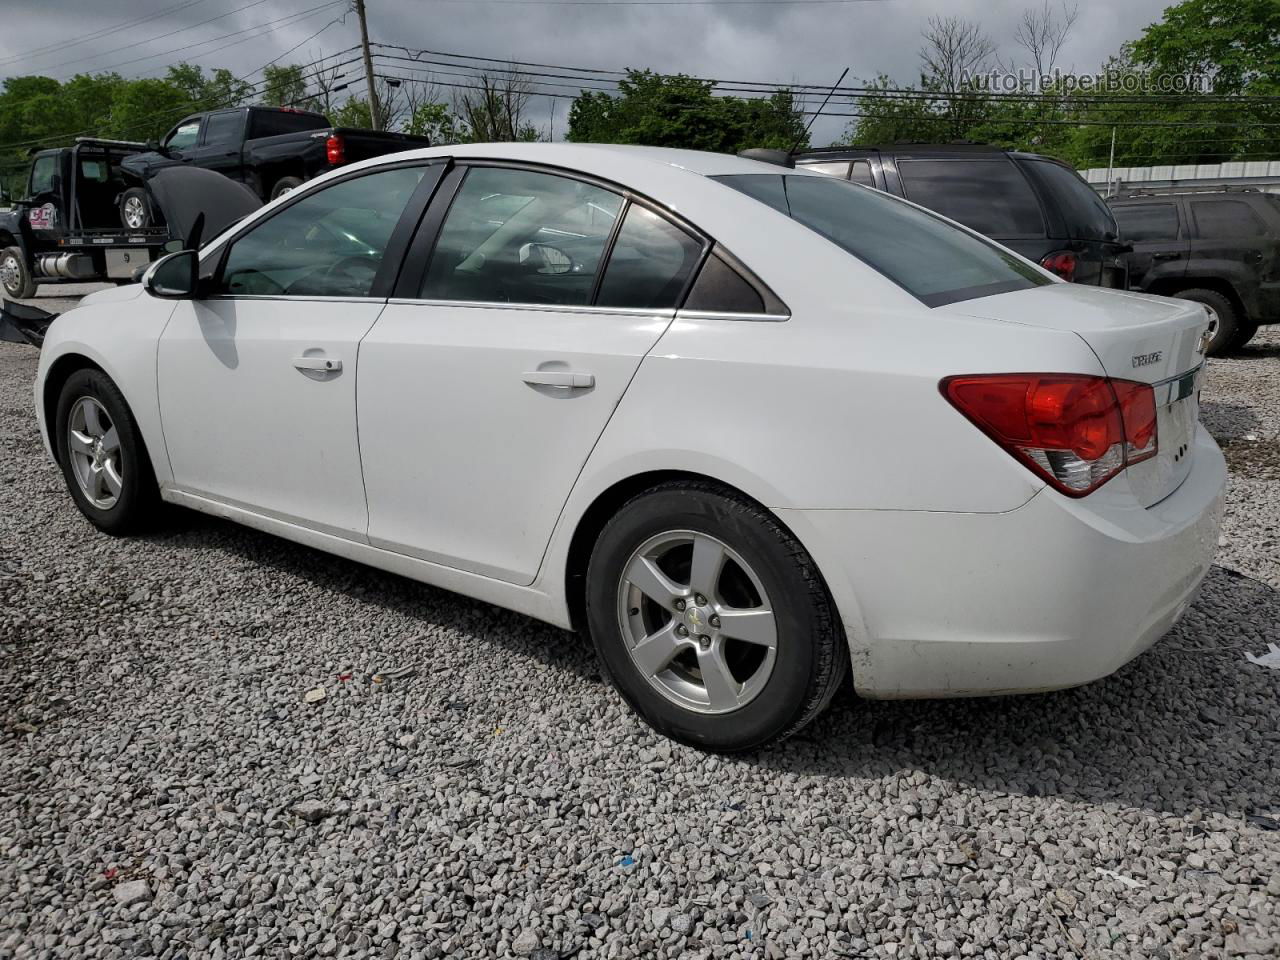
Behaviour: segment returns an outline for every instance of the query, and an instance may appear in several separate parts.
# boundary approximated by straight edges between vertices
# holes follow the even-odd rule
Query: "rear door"
[[[1190,243],[1191,277],[1201,272],[1230,280],[1251,313],[1256,306],[1262,276],[1274,276],[1276,271],[1276,247],[1268,225],[1247,200],[1219,196],[1200,198],[1191,196],[1184,199],[1190,210],[1192,233]]]
[[[519,584],[532,583],[567,494],[641,361],[667,327],[704,250],[703,241],[656,211],[605,186],[553,172],[515,166],[475,164],[456,168],[441,186],[402,271],[396,295],[361,344],[358,395],[360,448],[369,505],[369,541],[386,549]]]
[[[1179,279],[1187,273],[1190,244],[1180,220],[1179,204],[1176,198],[1163,199],[1153,198],[1139,202],[1114,203],[1112,210],[1120,230],[1121,240],[1132,245],[1133,249],[1127,256],[1130,286],[1135,289],[1149,289],[1159,281],[1167,279]]]

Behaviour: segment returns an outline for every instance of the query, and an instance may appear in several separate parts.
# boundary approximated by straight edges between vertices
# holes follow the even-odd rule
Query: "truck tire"
[[[132,187],[125,190],[120,196],[118,204],[121,225],[129,229],[139,230],[149,228],[154,225],[155,219],[147,193],[142,187]]]
[[[1193,288],[1177,292],[1173,297],[1199,302],[1208,309],[1214,333],[1206,350],[1206,356],[1222,356],[1234,347],[1241,321],[1234,306],[1229,298],[1218,291],[1200,288]]]
[[[24,254],[19,247],[14,246],[0,250],[0,283],[6,296],[15,299],[23,299],[33,297],[37,288]]]
[[[1259,328],[1258,324],[1246,321],[1238,323],[1236,335],[1231,345],[1231,349],[1238,349],[1244,347],[1257,333]]]
[[[304,182],[301,178],[290,176],[286,176],[277,181],[272,190],[270,199],[273,201],[299,187]]]

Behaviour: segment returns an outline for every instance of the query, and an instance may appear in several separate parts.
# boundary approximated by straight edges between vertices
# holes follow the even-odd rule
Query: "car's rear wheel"
[[[10,247],[0,250],[0,283],[6,295],[15,299],[29,298],[35,295],[37,286],[32,277],[25,258],[20,248]]]
[[[1210,356],[1221,356],[1233,348],[1238,334],[1240,319],[1233,304],[1227,296],[1214,290],[1195,288],[1177,292],[1174,297],[1202,303],[1208,312],[1210,321],[1210,339],[1205,353]]]
[[[657,730],[677,740],[711,750],[734,751],[754,748],[798,731],[823,710],[846,674],[848,651],[827,590],[810,556],[766,509],[706,483],[666,483],[632,499],[608,523],[594,546],[587,573],[587,619],[596,649],[612,681],[636,711]]]
[[[97,369],[82,369],[72,374],[61,389],[56,414],[56,449],[69,491],[82,513],[102,531],[115,535],[134,533],[149,527],[156,519],[160,505],[156,482],[140,432],[124,398],[109,377]]]

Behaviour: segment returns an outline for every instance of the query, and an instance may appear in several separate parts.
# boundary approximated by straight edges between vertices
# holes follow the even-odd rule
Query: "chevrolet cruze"
[[[1159,639],[1191,604],[1215,550],[1226,474],[1223,456],[1197,419],[1207,316],[1200,304],[1072,285],[965,228],[899,198],[816,174],[718,154],[591,145],[499,144],[423,149],[341,169],[268,204],[203,247],[155,262],[139,284],[95,294],[53,322],[43,345],[35,398],[46,442],[79,509],[101,530],[120,535],[155,521],[161,501],[193,508],[589,634],[617,691],[660,732],[712,750],[745,750],[797,731],[823,710],[847,674],[863,697],[942,697],[1063,688],[1106,676]]]

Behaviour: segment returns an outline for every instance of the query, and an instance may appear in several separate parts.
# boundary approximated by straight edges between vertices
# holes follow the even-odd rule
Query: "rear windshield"
[[[270,111],[254,110],[252,115],[250,139],[326,128],[330,125],[324,117],[314,114],[285,111]]]
[[[777,209],[843,248],[931,307],[1054,283],[1052,279],[1024,260],[929,213],[874,190],[824,176],[749,174],[713,178]]]
[[[1048,160],[1024,160],[1024,166],[1040,188],[1054,199],[1062,217],[1070,239],[1091,240],[1115,240],[1118,235],[1118,229],[1111,210],[1102,199],[1076,172],[1061,164]]]
[[[1045,237],[1046,229],[1039,201],[1026,178],[1008,158],[999,157],[990,159],[899,159],[897,165],[905,197],[990,237],[1000,239]]]

